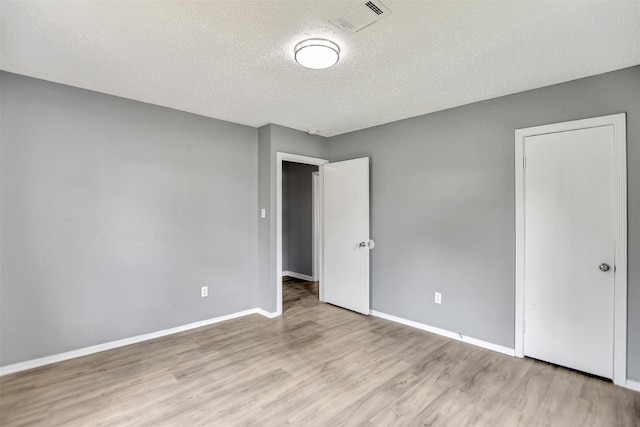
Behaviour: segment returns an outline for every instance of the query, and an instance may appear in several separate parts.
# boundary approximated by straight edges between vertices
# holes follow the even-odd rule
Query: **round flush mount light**
[[[304,40],[296,45],[294,49],[295,60],[302,66],[313,69],[322,69],[330,67],[338,62],[339,58],[340,50],[339,46],[333,42],[325,39],[315,38]]]

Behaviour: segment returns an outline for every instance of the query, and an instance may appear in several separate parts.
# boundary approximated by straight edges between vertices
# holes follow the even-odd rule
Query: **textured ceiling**
[[[550,2],[410,1],[382,0],[393,13],[356,34],[347,34],[327,22],[358,1],[153,1],[0,1],[0,5],[1,69],[12,72],[257,127],[271,122],[301,130],[318,129],[322,135],[330,136],[439,110],[640,64],[640,2],[609,2],[560,1]],[[335,67],[324,70],[306,70],[293,61],[293,46],[303,38],[318,36],[332,39],[342,47],[342,58]]]

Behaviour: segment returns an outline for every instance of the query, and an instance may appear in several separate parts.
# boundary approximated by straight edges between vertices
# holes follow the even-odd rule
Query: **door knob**
[[[606,263],[603,263],[599,265],[600,272],[601,271],[606,272],[610,270],[610,265]]]
[[[372,240],[367,241],[369,242],[361,242],[359,243],[359,247],[360,249],[364,248],[373,249],[375,246],[375,242]]]

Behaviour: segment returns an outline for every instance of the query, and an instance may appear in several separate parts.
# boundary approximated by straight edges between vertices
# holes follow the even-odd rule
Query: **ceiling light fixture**
[[[294,49],[295,60],[302,66],[313,69],[322,69],[330,67],[337,63],[339,59],[340,49],[338,45],[326,39],[313,38],[304,40],[296,45]]]

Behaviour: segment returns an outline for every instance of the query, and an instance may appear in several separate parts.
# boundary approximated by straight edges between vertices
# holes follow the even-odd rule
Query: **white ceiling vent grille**
[[[340,16],[329,21],[334,25],[343,30],[350,33],[354,33],[361,30],[366,27],[383,18],[392,12],[378,0],[367,0],[356,5],[347,10]]]

